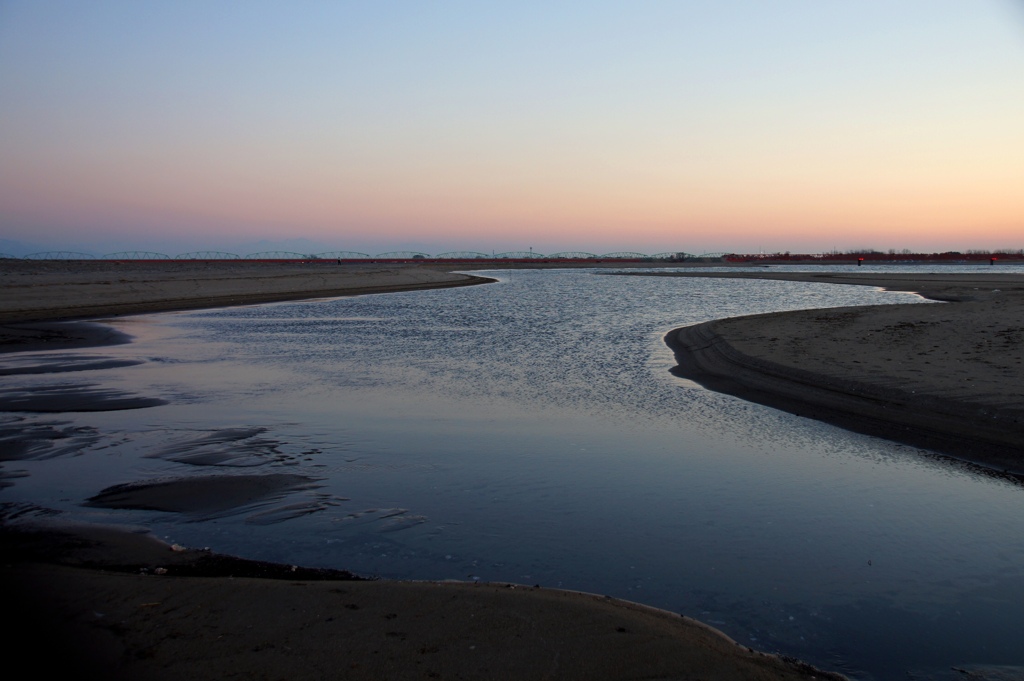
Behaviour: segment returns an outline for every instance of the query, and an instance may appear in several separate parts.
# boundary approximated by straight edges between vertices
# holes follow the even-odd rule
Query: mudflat
[[[664,276],[766,279],[874,286],[896,291],[913,291],[944,304],[908,304],[808,310],[725,319],[674,330],[666,338],[680,362],[677,372],[712,389],[866,433],[921,446],[1016,475],[1024,471],[1024,275],[1012,273],[946,274],[804,273],[768,272],[660,273],[647,276]]]

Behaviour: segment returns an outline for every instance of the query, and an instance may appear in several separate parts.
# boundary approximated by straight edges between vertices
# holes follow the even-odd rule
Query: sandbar
[[[471,285],[491,280],[466,274],[456,274],[441,266],[354,264],[337,265],[330,261],[305,264],[250,261],[52,261],[4,260],[0,269],[0,287],[5,293],[0,302],[0,322],[26,322],[91,318],[102,316],[216,307],[278,301]]]
[[[709,388],[853,430],[926,448],[1017,476],[1024,473],[1024,309],[1024,275],[1013,273],[944,274],[769,272],[661,273],[646,276],[667,276],[766,279],[874,286],[896,291],[912,291],[945,304],[904,304],[807,310],[722,319],[673,330],[665,338],[679,362],[676,372]]]
[[[86,500],[85,506],[114,509],[137,509],[176,512],[205,512],[227,510],[288,491],[312,487],[313,479],[304,476],[289,474],[258,474],[254,475],[211,475],[162,480],[151,480],[118,484],[103,490]]]

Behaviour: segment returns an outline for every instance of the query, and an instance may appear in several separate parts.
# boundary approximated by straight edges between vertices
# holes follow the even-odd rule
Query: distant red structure
[[[731,254],[724,257],[725,261],[734,263],[757,262],[878,262],[981,262],[988,261],[993,265],[997,260],[1024,261],[1024,252],[964,253],[951,251],[942,253],[840,253],[818,254]]]

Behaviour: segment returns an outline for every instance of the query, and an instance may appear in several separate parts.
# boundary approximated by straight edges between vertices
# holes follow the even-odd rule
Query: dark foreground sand
[[[75,674],[69,678],[126,679],[724,679],[786,679],[834,678],[793,661],[749,651],[694,620],[615,599],[537,587],[491,584],[354,581],[344,573],[277,566],[223,558],[200,551],[171,549],[149,537],[94,527],[4,536],[2,574],[6,620],[17,625],[6,663],[16,669],[22,660],[36,677],[51,671]]]
[[[877,274],[787,273],[769,272],[677,273],[652,276],[666,276],[768,279],[877,286],[896,291],[913,291],[948,304],[888,305],[801,311],[718,320],[671,331],[666,338],[679,361],[678,373],[713,389],[855,430],[940,451],[978,464],[1019,475],[1024,473],[1024,274]]]
[[[79,679],[779,679],[839,678],[794,661],[754,652],[689,618],[602,596],[504,584],[420,583],[356,580],[349,573],[258,563],[162,544],[145,532],[62,523],[42,509],[0,506],[0,581],[7,622],[15,627],[5,638],[8,668],[46,677],[49,672]],[[1,272],[0,343],[7,351],[72,348],[128,341],[99,323],[57,323],[53,320],[478,283],[485,280],[419,267],[342,269],[328,265],[286,266],[268,270],[266,264],[208,264],[7,263]],[[179,479],[104,489],[87,503],[108,508],[153,508],[182,513],[213,510],[271,496],[315,481],[295,476],[236,476],[231,479]],[[5,432],[1,461],[37,455],[50,456],[87,434],[26,422]],[[76,408],[93,401],[122,408],[124,397],[84,389],[36,399],[35,410]],[[249,455],[228,450],[247,439],[247,432],[217,434],[217,450],[202,449],[203,456]],[[6,396],[22,405],[33,396]]]

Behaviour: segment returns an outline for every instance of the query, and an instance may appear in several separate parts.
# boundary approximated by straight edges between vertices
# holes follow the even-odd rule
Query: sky
[[[326,2],[74,0],[0,0],[0,244],[87,252],[276,249],[298,244],[312,250],[536,252],[825,252],[865,248],[925,251],[1024,248],[1024,0],[798,0],[482,2]]]

